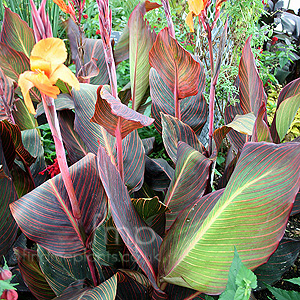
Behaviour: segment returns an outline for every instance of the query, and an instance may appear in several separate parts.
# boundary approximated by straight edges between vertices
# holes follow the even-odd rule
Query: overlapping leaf
[[[40,267],[37,252],[34,250],[24,249],[17,247],[13,249],[17,258],[19,267],[21,271],[22,277],[33,294],[38,300],[48,300],[52,299],[56,296],[46,280],[44,275]]]
[[[280,143],[280,138],[277,131],[277,111],[280,107],[285,101],[289,102],[289,104],[287,104],[287,107],[292,105],[293,104],[293,100],[291,99],[295,99],[297,102],[297,96],[300,92],[300,80],[299,78],[291,82],[282,89],[279,95],[277,103],[277,108],[271,126],[271,132],[274,142],[279,143]],[[294,116],[293,115],[293,111],[288,111],[286,116],[285,117],[289,119]],[[283,123],[285,123],[283,118],[283,120],[279,120],[279,126],[281,122],[284,126],[288,125]],[[282,133],[282,135],[284,134],[286,133]]]
[[[234,172],[224,192],[218,202],[210,212],[194,207],[197,202],[188,208],[178,217],[165,238],[160,251],[160,279],[164,281],[190,287],[209,294],[220,294],[225,288],[229,269],[233,256],[233,249],[235,245],[243,262],[247,268],[253,269],[267,261],[269,257],[275,250],[285,230],[285,225],[290,213],[298,189],[300,162],[298,158],[300,151],[299,143],[291,143],[279,145],[262,143],[247,143],[244,148]]]
[[[123,30],[122,34],[118,42],[115,47],[114,52],[114,57],[116,65],[123,61],[127,59],[129,59],[129,29],[127,25],[126,25]]]
[[[179,43],[169,35],[168,28],[164,28],[158,35],[154,44],[149,54],[149,61],[151,66],[157,71],[159,75],[169,88],[174,96],[175,92],[180,100],[181,99],[198,94],[199,89],[199,81],[203,80],[204,71],[199,63],[193,59],[192,55],[179,45]]]
[[[196,150],[183,142],[179,142],[178,145],[177,162],[174,176],[167,192],[164,203],[171,210],[166,215],[166,229],[168,230],[171,226],[180,212],[199,198],[202,197],[207,187],[212,161]]]
[[[86,300],[114,300],[116,296],[117,286],[117,275],[113,276],[96,287],[92,288],[90,287],[86,287],[82,286],[82,281],[77,282],[65,290],[64,294],[54,299],[61,300],[79,300],[77,299]]]
[[[72,257],[65,256],[63,257],[56,256],[42,247],[38,246],[37,254],[39,259],[40,267],[49,285],[56,295],[57,296],[61,295],[66,288],[75,281],[79,280],[88,279],[92,282],[92,278],[88,264],[87,259],[85,254],[80,255]]]
[[[98,165],[100,176],[109,199],[112,215],[117,228],[122,238],[130,252],[134,257],[140,267],[145,273],[151,282],[154,288],[158,288],[156,284],[156,277],[158,264],[157,257],[159,247],[162,239],[149,227],[144,222],[137,213],[133,206],[126,188],[115,166],[112,164],[110,159],[103,148],[100,145],[98,153]]]
[[[177,152],[178,142],[181,141],[186,143],[201,153],[205,151],[204,147],[198,139],[195,133],[191,127],[174,117],[161,113],[162,125],[163,131],[162,129],[162,134],[164,145],[168,154],[175,164],[177,160]]]
[[[297,258],[300,251],[300,241],[284,237],[280,242],[277,249],[271,256],[268,262],[258,267],[254,272],[256,274],[258,281],[258,289],[262,289],[265,288],[264,282],[271,285],[280,280],[282,275],[289,270],[294,263]]]
[[[2,145],[1,134],[0,136],[0,166],[2,167],[2,171],[5,176],[0,176],[0,186],[1,184],[0,193],[0,256],[5,255],[8,250],[14,242],[17,232],[17,225],[10,212],[9,208],[9,204],[16,200],[17,200],[17,195],[12,181],[10,177],[9,171],[6,163],[3,151]]]
[[[152,115],[155,120],[154,124],[156,128],[159,132],[162,132],[160,112],[174,116],[175,114],[174,95],[172,91],[167,85],[162,78],[153,67],[150,71],[150,92],[152,101],[152,105],[151,109]],[[180,106],[181,120],[188,125],[194,130],[197,135],[199,135],[206,121],[207,117],[207,104],[205,99],[202,94],[205,86],[205,80],[204,71],[201,71],[200,76],[198,83],[198,92],[195,96],[191,96],[180,100],[179,103]]]
[[[128,135],[131,132],[135,130],[144,126],[148,126],[153,123],[154,119],[148,117],[136,112],[128,107],[126,105],[122,104],[120,100],[115,98],[109,93],[105,87],[99,88],[97,91],[97,100],[95,108],[95,113],[91,120],[104,127],[110,135],[116,136],[116,131],[119,125],[119,118],[121,118],[121,133],[122,139]]]
[[[129,51],[130,73],[131,88],[132,100],[132,108],[137,111],[138,109],[146,100],[144,96],[148,88],[149,84],[149,72],[151,67],[149,61],[149,52],[151,49],[156,38],[156,34],[154,30],[151,30],[151,27],[148,22],[144,18],[143,8],[143,4],[138,4],[135,8],[131,14],[128,22],[129,34]]]
[[[21,20],[20,16],[16,13],[10,10],[9,8],[5,7],[5,11],[4,18],[2,26],[0,38],[1,42],[11,47],[17,51],[22,52],[28,57],[30,57],[30,54],[35,42],[33,31],[28,25],[25,21]]]
[[[246,114],[252,112],[257,116],[257,114],[262,102],[266,103],[267,97],[264,90],[262,81],[259,76],[255,63],[255,60],[251,48],[251,36],[247,40],[243,49],[239,67],[239,77],[240,81],[239,86],[240,104],[243,112]],[[264,118],[266,121],[266,114]]]
[[[76,219],[72,216],[70,202],[68,198],[61,174],[53,178],[12,204],[11,209],[13,216],[24,233],[29,238],[56,255],[66,255],[75,256],[84,253],[86,249],[85,241],[93,232],[96,227],[103,221],[106,216],[106,205],[107,199],[97,171],[96,160],[94,154],[89,154],[84,158],[69,169],[71,177],[82,215],[81,222],[84,232],[80,229]]]
[[[13,115],[15,122],[19,127],[21,131],[29,129],[33,129],[37,127],[38,125],[37,121],[32,114],[30,114],[23,100],[19,99],[15,104],[16,110],[13,111]]]

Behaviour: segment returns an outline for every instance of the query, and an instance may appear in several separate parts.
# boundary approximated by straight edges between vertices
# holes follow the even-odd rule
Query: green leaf
[[[138,4],[135,8],[131,14],[128,22],[129,34],[129,51],[130,73],[131,90],[132,98],[132,108],[137,111],[138,109],[146,100],[144,96],[148,88],[149,84],[149,72],[151,67],[149,61],[149,52],[151,49],[156,38],[156,34],[154,30],[151,30],[151,27],[148,22],[144,19],[143,6],[142,4]]]
[[[296,278],[288,279],[284,280],[300,286],[300,277]]]
[[[118,42],[115,47],[114,52],[114,57],[116,65],[117,65],[121,62],[127,59],[129,59],[129,30],[128,25],[126,25],[123,30],[122,34],[120,37]]]
[[[11,11],[9,8],[5,7],[5,11],[4,18],[1,31],[1,36],[0,38],[1,42],[11,47],[17,51],[23,52],[29,59],[30,54],[35,42],[33,31],[28,25],[25,21],[21,20],[21,19],[17,13]]]
[[[16,247],[14,248],[14,252],[17,258],[19,267],[21,271],[22,277],[26,283],[30,290],[37,299],[42,300],[48,300],[52,299],[56,296],[46,280],[44,275],[40,267],[37,252],[33,250]]]
[[[16,108],[17,109],[13,111],[13,116],[16,123],[19,127],[21,131],[29,129],[33,129],[37,127],[38,125],[37,121],[36,120],[32,114],[30,114],[27,108],[22,99],[19,99],[15,104]]]
[[[231,128],[238,132],[248,135],[252,135],[252,133],[254,125],[256,119],[254,114],[251,111],[250,113],[243,115],[236,115],[233,120],[233,121],[227,124],[226,126]]]
[[[275,296],[277,300],[299,300],[300,298],[300,293],[295,291],[290,291],[284,290],[267,285],[268,290]]]
[[[225,190],[215,206],[207,211],[209,196],[215,196],[216,192],[201,198],[181,213],[167,234],[160,248],[160,265],[159,280],[192,288],[204,293],[219,294],[225,289],[225,285],[233,255],[233,247],[235,244],[243,262],[247,268],[253,269],[266,262],[271,255],[276,249],[285,229],[285,225],[289,216],[294,200],[299,188],[298,184],[300,165],[298,158],[300,151],[299,143],[289,143],[278,145],[262,143],[247,143],[242,152],[236,167]],[[204,200],[207,205],[202,204]]]
[[[282,140],[290,127],[291,124],[299,108],[300,104],[300,93],[296,95],[288,98],[287,98],[281,103],[276,111],[276,127],[278,134],[280,140]]]

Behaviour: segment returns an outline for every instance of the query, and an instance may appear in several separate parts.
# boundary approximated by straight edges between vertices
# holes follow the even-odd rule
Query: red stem
[[[119,117],[116,131],[116,135],[117,151],[117,157],[118,169],[123,182],[124,182],[124,174],[123,161],[122,144],[121,127],[121,118]]]
[[[65,151],[62,139],[58,120],[54,103],[54,99],[47,96],[42,93],[41,92],[43,104],[47,120],[49,124],[51,131],[54,140],[57,158],[58,164],[61,172],[62,178],[66,188],[70,201],[72,209],[73,216],[78,220],[81,218],[81,214],[71,178],[66,160]]]
[[[209,47],[210,60],[211,70],[211,77],[213,77],[214,71],[214,67],[213,52],[212,41],[211,28],[208,23],[207,26],[207,36]]]
[[[96,268],[95,263],[91,249],[86,252],[87,263],[88,261],[89,269],[90,269],[93,281],[95,287],[99,285],[100,281],[99,275]]]
[[[212,139],[214,128],[214,111],[215,93],[215,83],[214,85],[212,81],[211,83],[210,89],[209,106],[209,150],[209,155],[213,154],[212,153]]]

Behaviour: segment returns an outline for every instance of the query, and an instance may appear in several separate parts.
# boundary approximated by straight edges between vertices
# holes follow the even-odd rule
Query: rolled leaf
[[[175,164],[177,160],[177,152],[178,142],[180,141],[184,142],[192,147],[201,153],[205,153],[205,148],[198,139],[196,135],[192,129],[187,125],[181,121],[174,117],[161,113],[162,125],[163,130],[162,134],[164,145],[168,154]]]
[[[145,101],[144,96],[148,88],[149,84],[149,72],[151,67],[149,61],[149,52],[151,49],[156,38],[156,34],[154,30],[151,30],[151,27],[148,22],[144,19],[143,6],[144,5],[140,4],[135,7],[129,18],[128,24],[129,32],[129,51],[130,73],[131,88],[132,100],[132,108],[137,111],[139,107],[143,104],[143,101]]]
[[[116,136],[116,133],[118,125],[118,120],[121,116],[121,133],[122,139],[128,135],[128,134],[136,129],[151,125],[153,123],[154,119],[148,117],[140,114],[136,112],[128,107],[126,105],[122,104],[120,100],[115,98],[109,93],[105,87],[100,86],[97,92],[97,100],[95,108],[95,113],[91,120],[93,122],[95,122],[105,128],[110,135]]]
[[[240,82],[239,87],[240,103],[242,110],[245,114],[252,112],[257,116],[260,107],[262,102],[266,103],[267,97],[264,90],[262,81],[259,76],[256,65],[255,64],[255,60],[251,48],[251,35],[247,40],[243,49],[239,67],[239,76]],[[264,118],[266,121],[266,114]]]
[[[150,91],[152,102],[151,111],[152,115],[155,120],[154,124],[156,128],[159,132],[162,132],[162,129],[160,113],[168,114],[174,116],[175,116],[174,96],[172,91],[166,84],[162,78],[153,67],[150,71]],[[205,99],[202,94],[205,86],[205,78],[203,69],[202,67],[201,71],[197,95],[185,98],[180,100],[179,105],[180,105],[181,121],[190,126],[194,130],[197,135],[199,135],[207,119],[207,104]]]
[[[51,288],[46,280],[44,275],[40,267],[38,258],[37,251],[28,249],[23,249],[18,247],[14,248],[14,252],[18,261],[18,264],[21,271],[22,277],[33,294],[38,300],[47,300],[53,299],[56,295]]]
[[[168,28],[164,28],[158,35],[154,44],[149,54],[149,61],[151,66],[155,69],[166,84],[170,89],[173,95],[177,93],[179,100],[190,96],[196,95],[198,91],[199,82],[203,73],[201,65],[193,59],[192,55],[179,45],[179,43],[169,35]]]
[[[175,172],[164,201],[165,205],[171,210],[166,215],[166,230],[168,230],[171,226],[180,212],[184,210],[188,206],[201,197],[202,197],[206,189],[210,175],[212,161],[196,150],[183,142],[179,142],[178,145],[177,162]]]
[[[60,256],[68,255],[75,256],[82,254],[86,251],[86,239],[90,238],[96,227],[104,221],[107,213],[106,203],[107,199],[96,168],[96,157],[92,154],[90,154],[69,168],[72,181],[74,184],[75,193],[77,197],[82,216],[81,221],[81,225],[85,231],[80,230],[77,222],[71,212],[71,207],[62,178],[61,174],[49,180],[31,192],[12,204],[10,208],[15,219],[26,236],[54,254]],[[31,222],[26,221],[30,218]],[[64,228],[63,232],[60,228]]]
[[[12,80],[6,76],[1,68],[0,69],[0,95],[1,93],[0,102],[0,121],[7,119],[11,121],[12,121],[11,115],[14,107],[15,101],[16,101],[14,97],[14,84]]]
[[[273,142],[270,130],[264,119],[263,120],[266,110],[266,106],[264,102],[262,102],[261,106],[258,112],[258,113],[254,126],[252,136],[252,141],[255,142],[260,142],[264,141],[269,142]]]
[[[298,158],[300,151],[299,143],[288,143],[280,145],[261,143],[247,143],[244,148],[234,172],[224,192],[215,206],[209,213],[195,204],[189,207],[178,217],[165,238],[160,250],[160,280],[184,286],[188,286],[205,293],[212,294],[220,294],[225,288],[229,270],[233,257],[234,247],[235,245],[245,266],[250,269],[254,269],[267,261],[269,257],[276,249],[284,233],[286,223],[288,218],[297,192],[299,188],[300,162]]]
[[[33,31],[28,25],[25,21],[21,20],[20,16],[16,13],[10,10],[9,8],[5,7],[5,11],[4,18],[1,31],[0,41],[5,44],[17,51],[22,52],[29,58],[32,49],[35,43],[35,39],[34,36]]]
[[[98,153],[98,165],[100,176],[109,199],[111,209],[111,213],[117,228],[124,242],[140,267],[145,273],[155,289],[158,289],[156,282],[157,270],[158,265],[157,256],[160,244],[162,240],[151,228],[147,226],[137,213],[131,201],[126,188],[115,166],[112,164],[110,159],[103,148],[100,145]]]

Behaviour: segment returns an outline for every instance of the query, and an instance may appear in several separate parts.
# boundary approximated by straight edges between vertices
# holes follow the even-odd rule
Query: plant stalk
[[[93,254],[91,250],[89,250],[86,252],[86,256],[88,264],[91,274],[94,286],[96,287],[97,286],[100,284],[100,280],[99,275],[96,268],[95,263],[93,256]]]
[[[121,127],[121,119],[119,116],[118,121],[116,133],[117,152],[117,157],[118,169],[122,180],[124,183],[124,174],[123,159],[122,144]]]
[[[174,39],[175,39],[175,33],[173,21],[171,15],[170,9],[169,2],[168,0],[162,0],[162,5],[163,5],[166,16],[167,21],[168,25],[168,31],[170,36]]]
[[[42,97],[42,100],[47,120],[49,124],[51,131],[54,140],[57,158],[58,164],[61,172],[62,178],[66,188],[70,201],[72,209],[73,216],[78,220],[81,218],[81,214],[72,181],[69,171],[66,159],[65,152],[60,130],[59,123],[56,112],[54,101],[54,99],[45,95],[45,94],[41,93]]]
[[[208,146],[209,155],[213,154],[212,153],[212,139],[214,128],[214,111],[215,93],[215,85],[212,80],[210,88],[209,105],[209,148]]]

